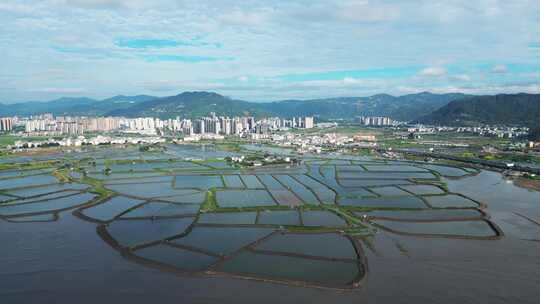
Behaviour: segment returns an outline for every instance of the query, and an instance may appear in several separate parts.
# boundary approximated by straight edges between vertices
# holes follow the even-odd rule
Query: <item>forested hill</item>
[[[346,97],[303,100],[287,100],[263,103],[246,101],[229,98],[213,92],[185,92],[177,95],[160,98],[146,95],[130,96],[118,96],[102,100],[96,100],[88,98],[63,98],[47,102],[31,102],[6,105],[0,104],[0,116],[9,116],[18,115],[25,116],[44,113],[52,113],[56,115],[71,115],[100,116],[104,115],[134,117],[148,116],[164,118],[179,117],[189,118],[200,117],[214,111],[217,115],[235,116],[240,115],[289,117],[296,116],[315,116],[321,119],[343,119],[350,120],[358,116],[388,116],[396,120],[405,121],[413,120],[428,114],[453,100],[468,97],[462,94],[439,94],[423,93],[400,96],[393,96],[386,94],[379,94],[367,97]]]
[[[476,96],[452,101],[434,112],[417,120],[422,123],[445,125],[467,125],[488,124],[494,125],[499,124],[505,124],[535,126],[540,122],[540,94],[502,94],[491,96]]]

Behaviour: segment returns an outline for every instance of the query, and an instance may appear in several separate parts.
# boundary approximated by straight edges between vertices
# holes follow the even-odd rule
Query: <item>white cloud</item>
[[[338,6],[336,13],[337,18],[345,21],[358,22],[377,22],[390,21],[399,18],[400,14],[399,8],[395,5],[375,4],[365,1],[348,1]]]
[[[507,73],[508,71],[508,69],[506,65],[499,64],[499,65],[494,66],[491,71],[493,72],[491,73],[502,74]]]
[[[343,79],[343,83],[346,84],[357,84],[361,82],[359,79],[353,78],[351,77],[347,77]]]
[[[492,0],[469,1],[465,0],[446,1],[348,0],[341,1],[271,0],[206,0],[0,0],[0,18],[5,26],[0,27],[0,72],[17,71],[18,76],[1,78],[18,92],[0,90],[0,99],[24,98],[24,94],[35,88],[49,88],[49,96],[62,93],[62,88],[87,88],[87,93],[105,97],[110,93],[138,94],[145,89],[158,89],[168,93],[200,88],[214,89],[255,99],[265,98],[312,97],[353,95],[358,96],[384,92],[395,93],[397,87],[421,87],[426,90],[452,86],[461,89],[487,87],[486,91],[497,92],[496,87],[504,89],[500,75],[507,67],[485,66],[486,62],[505,63],[512,57],[512,67],[527,67],[520,73],[518,68],[512,68],[512,79],[517,85],[536,82],[540,71],[537,43],[531,42],[531,37],[540,37],[540,8],[535,0],[506,1]],[[118,39],[134,37],[141,39],[170,39],[180,41],[205,41],[216,44],[215,48],[194,46],[152,50],[119,48],[114,42]],[[196,63],[144,61],[145,53],[157,55],[231,58],[235,60]],[[303,81],[293,78],[280,82],[279,75],[308,75]],[[49,70],[67,70],[66,75],[53,76]],[[358,74],[354,71],[382,71],[371,75]],[[137,84],[163,81],[144,87]],[[40,93],[34,93],[28,97],[39,99]],[[387,69],[395,70],[396,74],[390,74]],[[353,71],[348,73],[331,72]],[[500,21],[503,14],[505,22]]]
[[[228,25],[239,26],[259,26],[264,24],[269,18],[268,12],[253,12],[237,9],[233,11],[223,14],[218,17],[218,20],[224,24]]]
[[[33,6],[19,3],[11,3],[7,2],[9,3],[0,3],[0,12],[4,12],[18,14],[30,14],[35,12],[35,8]]]
[[[85,9],[100,9],[111,10],[133,8],[137,8],[145,6],[145,1],[139,0],[55,0],[58,2],[70,6]],[[151,3],[153,1],[147,1],[146,5]]]
[[[451,78],[455,80],[462,81],[466,82],[471,81],[471,77],[469,75],[465,74],[460,74],[462,75],[455,75],[451,77]]]
[[[427,67],[429,68],[425,68],[420,71],[419,75],[429,77],[439,77],[447,75],[447,71],[446,68],[442,67]]]

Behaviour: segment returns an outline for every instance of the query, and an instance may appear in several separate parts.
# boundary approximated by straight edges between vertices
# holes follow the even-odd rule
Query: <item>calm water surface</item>
[[[540,227],[516,214],[522,214],[540,222],[540,193],[519,188],[503,180],[500,174],[485,171],[475,177],[448,181],[450,190],[467,195],[488,205],[487,212],[506,235],[500,240],[472,240],[410,237],[380,232],[370,240],[371,247],[363,245],[369,268],[367,278],[361,288],[346,292],[296,287],[221,277],[217,278],[186,277],[149,268],[126,260],[102,240],[96,232],[96,225],[79,219],[68,213],[62,213],[59,221],[48,223],[11,223],[0,220],[0,240],[2,247],[0,258],[0,303],[393,303],[537,303],[540,295],[540,241]]]

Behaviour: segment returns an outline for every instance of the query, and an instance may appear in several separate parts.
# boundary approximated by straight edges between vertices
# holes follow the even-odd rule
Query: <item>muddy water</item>
[[[362,242],[368,265],[367,279],[360,288],[349,292],[298,287],[221,277],[217,278],[181,276],[151,268],[128,261],[103,241],[96,232],[96,225],[74,217],[69,213],[62,213],[59,221],[48,223],[11,223],[0,220],[0,240],[2,247],[0,258],[0,303],[150,303],[285,303],[526,303],[537,303],[540,295],[540,242],[531,240],[540,239],[540,227],[517,213],[540,222],[540,192],[532,192],[507,183],[497,173],[483,172],[478,176],[456,181],[448,181],[450,190],[460,193],[487,204],[487,212],[506,235],[498,240],[475,240],[413,237],[381,232]]]

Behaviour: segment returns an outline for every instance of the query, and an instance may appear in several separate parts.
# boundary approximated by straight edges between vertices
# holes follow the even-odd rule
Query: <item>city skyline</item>
[[[525,92],[539,94],[540,52],[539,30],[540,11],[534,1],[380,1],[309,1],[198,2],[194,1],[72,0],[19,1],[7,0],[0,4],[0,17],[5,25],[1,30],[0,48],[4,55],[0,60],[0,103],[9,103],[33,100],[48,100],[64,96],[83,96],[102,98],[118,95],[146,94],[164,96],[182,91],[207,90],[246,100],[265,101],[292,98],[309,98],[343,96],[365,96],[377,93],[400,95],[424,91],[487,94]]]

